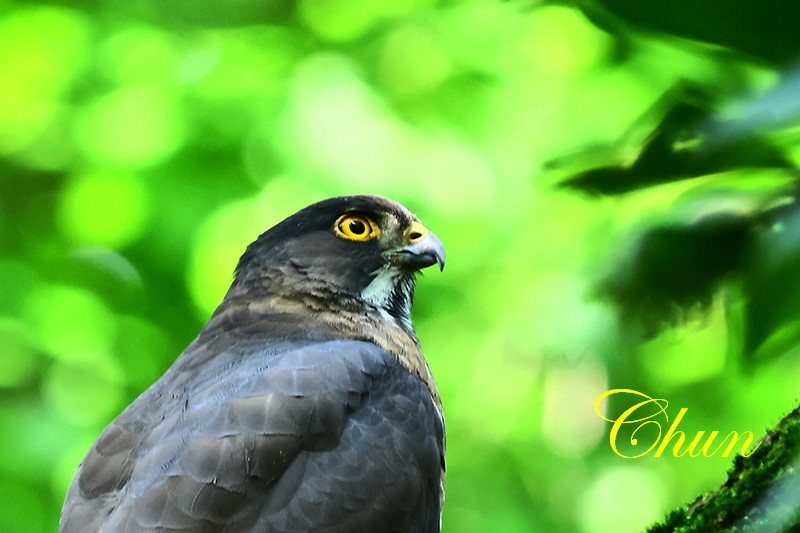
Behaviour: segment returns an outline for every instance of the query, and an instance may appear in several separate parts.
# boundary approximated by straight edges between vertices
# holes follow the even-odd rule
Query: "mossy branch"
[[[650,528],[647,533],[677,533],[722,531],[733,532],[771,532],[800,531],[800,406],[783,418],[779,424],[762,438],[758,447],[749,457],[737,456],[725,482],[718,489],[704,494],[683,508],[672,511],[662,522]]]

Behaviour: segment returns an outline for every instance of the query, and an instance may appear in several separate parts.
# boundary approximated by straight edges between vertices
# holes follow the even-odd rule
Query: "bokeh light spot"
[[[45,376],[43,391],[46,399],[52,408],[64,419],[76,425],[86,426],[105,422],[119,411],[121,402],[124,396],[124,381],[120,370],[110,357],[96,359],[91,362],[71,363],[73,362],[56,361]]]
[[[641,531],[660,518],[664,508],[666,490],[663,480],[656,473],[641,465],[635,466],[611,468],[593,478],[591,482],[580,497],[576,499],[576,507],[579,513],[583,533],[607,533],[613,531]],[[635,495],[624,504],[620,503],[620,495]]]
[[[344,56],[325,53],[308,58],[298,69],[293,80],[291,113],[284,122],[285,132],[278,132],[278,142],[284,142],[287,153],[294,157],[303,156],[295,162],[301,166],[363,184],[373,184],[376,176],[383,176],[394,151],[405,143],[401,125],[392,119],[382,102],[360,78],[355,65]]]
[[[529,62],[542,74],[553,76],[565,76],[580,73],[597,62],[605,52],[611,42],[607,35],[591,24],[578,9],[559,6],[545,6],[535,11],[519,43],[520,49]]]
[[[550,448],[556,453],[567,458],[574,459],[586,454],[598,443],[604,434],[605,428],[604,421],[593,412],[593,405],[596,397],[606,390],[606,373],[600,364],[589,361],[572,367],[556,368],[549,372],[545,384],[545,392],[543,415],[543,435]]]
[[[145,187],[137,178],[123,174],[112,174],[94,173],[78,177],[69,184],[62,197],[59,212],[59,219],[62,230],[74,243],[106,246],[112,248],[117,248],[130,243],[140,235],[146,222],[149,204]]]
[[[449,56],[435,34],[421,27],[409,26],[398,29],[387,37],[382,54],[380,65],[381,75],[384,85],[393,93],[400,96],[412,96],[422,94],[433,90],[445,80],[451,71]]]
[[[86,57],[88,30],[85,20],[76,12],[62,8],[38,6],[34,7],[25,6],[0,19],[0,73],[0,154],[13,152],[27,145],[43,130],[59,109],[62,92],[78,72]]]
[[[100,56],[102,68],[111,79],[123,84],[146,82],[167,82],[175,80],[178,66],[179,55],[169,34],[157,28],[145,26],[129,26],[114,34],[103,43]]]
[[[487,338],[475,352],[470,376],[463,381],[457,395],[449,400],[449,412],[468,420],[472,431],[480,432],[482,441],[499,443],[511,438],[522,439],[529,438],[530,434],[536,431],[535,414],[541,408],[528,402],[531,398],[530,394],[537,382],[537,377],[540,370],[538,360],[527,357],[508,339],[500,335],[487,333]],[[481,394],[475,394],[475,390],[480,390]]]
[[[92,363],[105,359],[111,349],[116,333],[116,324],[113,314],[94,294],[86,290],[66,285],[47,285],[36,288],[29,294],[25,306],[25,314],[33,335],[44,351],[57,359],[68,361],[85,361]]]
[[[85,155],[91,160],[108,165],[124,168],[145,167],[161,161],[178,148],[183,142],[183,127],[177,111],[175,93],[159,86],[141,85],[120,88],[101,97],[82,111],[78,118],[76,128],[76,140]]]
[[[397,194],[408,187],[423,194],[427,199],[440,210],[454,215],[468,212],[479,213],[488,209],[497,193],[497,182],[492,167],[480,152],[468,144],[449,138],[432,138],[424,139],[416,138],[406,146],[407,150],[396,150],[394,168],[398,169]]]
[[[360,37],[373,26],[380,16],[382,5],[381,0],[301,0],[299,6],[299,13],[304,23],[321,38],[332,41],[348,41]]]
[[[0,359],[0,387],[12,387],[24,384],[32,377],[37,367],[38,355],[31,341],[24,325],[18,321],[0,317]]]

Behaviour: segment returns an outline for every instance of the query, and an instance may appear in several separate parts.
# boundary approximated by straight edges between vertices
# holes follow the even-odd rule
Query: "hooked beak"
[[[397,256],[401,263],[415,270],[417,270],[438,264],[442,272],[445,264],[445,249],[443,244],[437,236],[431,232],[421,224],[414,222],[407,233],[408,245],[398,251]]]

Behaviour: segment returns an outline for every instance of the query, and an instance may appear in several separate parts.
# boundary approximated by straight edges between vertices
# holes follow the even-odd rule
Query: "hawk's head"
[[[262,288],[273,294],[277,292],[290,297],[295,295],[325,299],[332,297],[360,301],[392,316],[410,328],[410,306],[413,298],[415,274],[421,269],[436,264],[444,268],[445,251],[441,241],[404,207],[387,199],[374,196],[347,196],[326,200],[307,207],[271,228],[250,245],[238,264],[234,288]]]

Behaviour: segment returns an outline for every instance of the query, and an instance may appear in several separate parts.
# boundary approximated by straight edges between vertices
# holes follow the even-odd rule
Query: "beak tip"
[[[429,251],[435,258],[437,266],[438,265],[440,272],[443,272],[445,266],[445,262],[446,256],[444,247],[441,241],[436,236],[429,232],[429,238],[431,242],[429,246]]]

